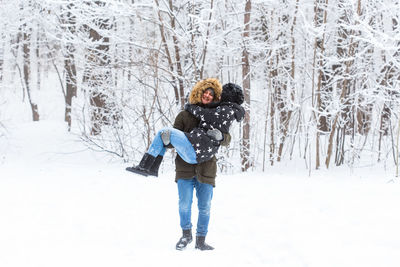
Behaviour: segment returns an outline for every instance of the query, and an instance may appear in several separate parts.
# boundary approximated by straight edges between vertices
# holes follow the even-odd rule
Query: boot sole
[[[130,172],[135,173],[140,175],[145,176],[147,177],[149,174],[145,172],[135,169],[132,167],[127,167],[126,170]]]
[[[205,251],[211,251],[215,249],[216,248],[206,248],[204,249],[203,247],[203,249],[199,247],[195,247],[196,250]]]

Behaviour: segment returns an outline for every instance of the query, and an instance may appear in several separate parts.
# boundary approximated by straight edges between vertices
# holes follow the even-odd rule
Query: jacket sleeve
[[[176,116],[173,126],[173,128],[183,131],[184,131],[184,119],[183,112],[181,112]],[[169,144],[165,147],[170,148],[175,148],[170,144]]]
[[[184,131],[184,124],[183,113],[181,112],[176,116],[173,126],[173,128],[175,128],[179,130]]]

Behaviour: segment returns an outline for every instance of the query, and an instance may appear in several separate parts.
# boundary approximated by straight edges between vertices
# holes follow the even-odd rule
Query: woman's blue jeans
[[[174,147],[176,151],[183,160],[190,164],[197,164],[196,153],[192,145],[184,133],[184,132],[174,128],[166,127],[157,132],[156,136],[154,138],[152,143],[149,148],[147,153],[155,157],[159,155],[162,156],[165,154],[166,148],[161,138],[161,133],[167,130],[170,131],[170,144]]]
[[[213,195],[213,186],[209,184],[201,183],[197,180],[197,177],[190,179],[180,179],[177,181],[179,197],[179,204],[180,226],[184,230],[192,229],[191,216],[191,210],[193,198],[193,192],[196,188],[196,194],[198,205],[198,212],[199,210],[197,225],[196,236],[206,236],[208,231],[208,227],[210,216],[211,202]]]

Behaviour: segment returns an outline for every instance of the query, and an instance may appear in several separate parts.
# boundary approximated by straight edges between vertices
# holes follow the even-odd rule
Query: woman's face
[[[203,94],[201,100],[202,100],[202,104],[209,104],[213,101],[214,97],[212,92],[209,90],[205,90]]]

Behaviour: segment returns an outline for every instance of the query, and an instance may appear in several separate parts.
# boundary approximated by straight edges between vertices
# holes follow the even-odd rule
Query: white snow
[[[119,266],[212,266],[347,267],[365,266],[395,267],[400,266],[400,184],[392,169],[385,172],[381,167],[350,170],[346,167],[327,170],[313,171],[309,177],[304,165],[284,164],[268,168],[265,173],[247,173],[231,175],[218,174],[212,205],[212,212],[207,242],[215,247],[215,251],[203,252],[195,250],[192,242],[185,251],[175,251],[175,245],[180,236],[177,190],[171,161],[163,163],[163,172],[159,178],[140,177],[125,171],[126,164],[112,162],[103,154],[86,150],[77,137],[67,132],[65,123],[45,121],[7,125],[7,136],[0,139],[0,266],[4,267]],[[193,204],[193,225],[197,222],[197,207]]]

